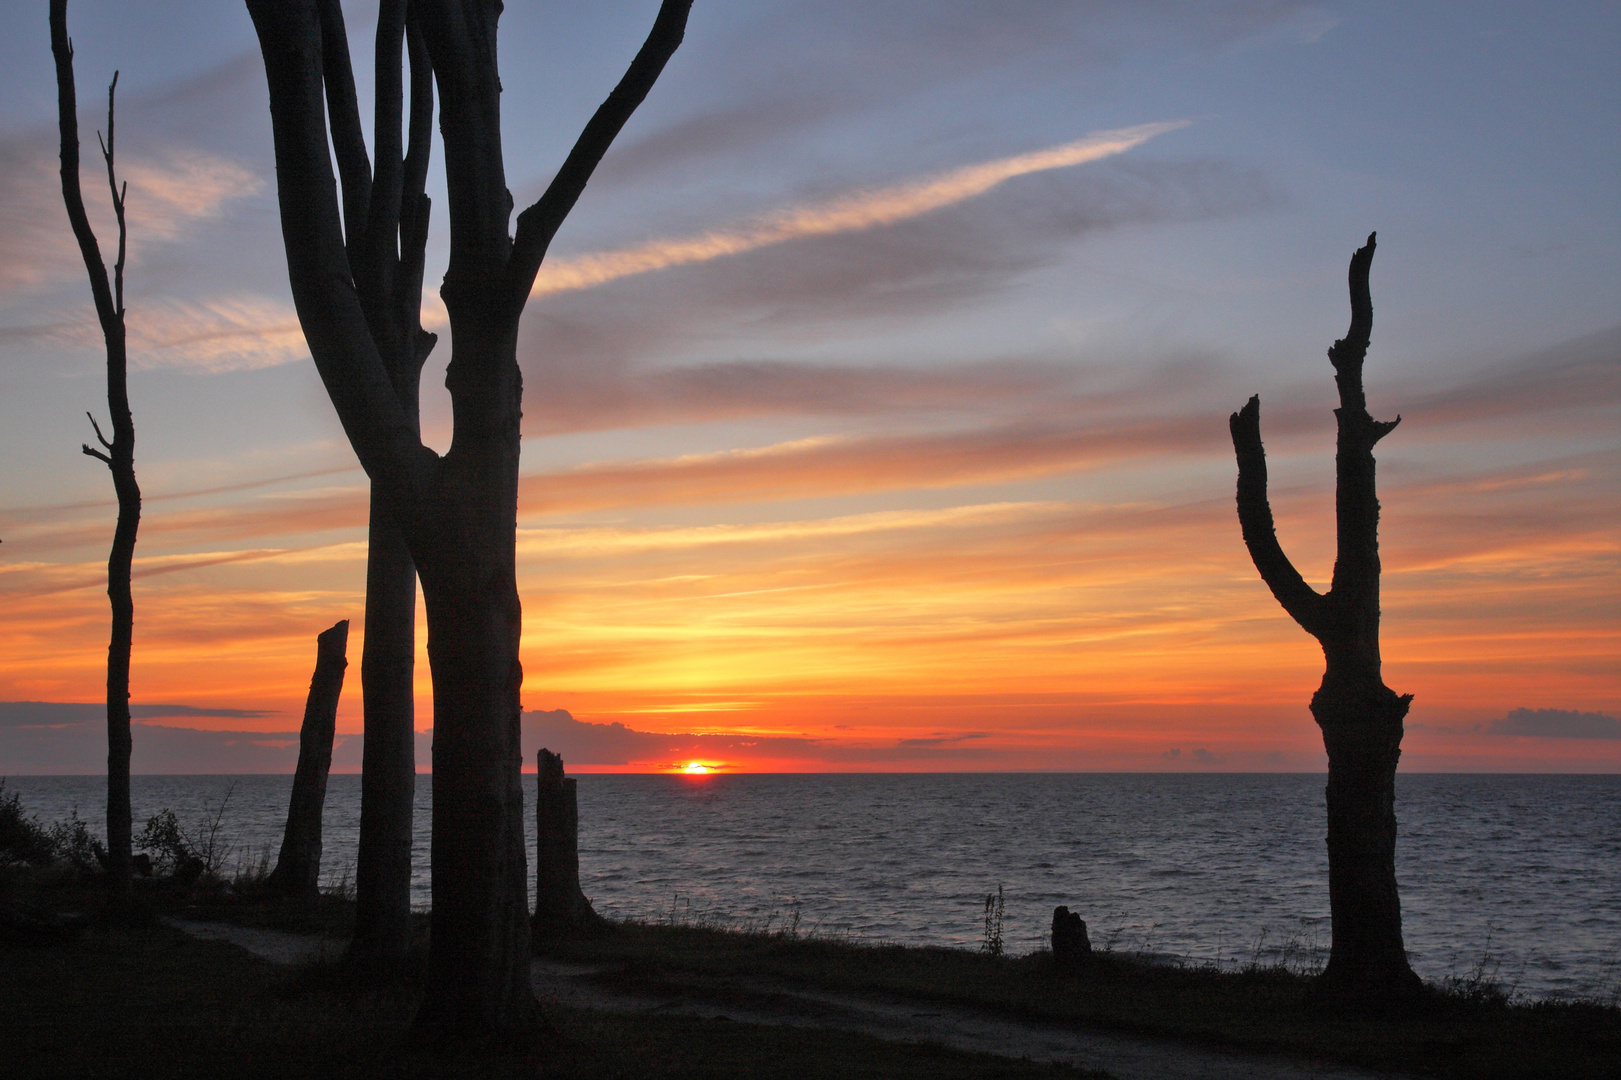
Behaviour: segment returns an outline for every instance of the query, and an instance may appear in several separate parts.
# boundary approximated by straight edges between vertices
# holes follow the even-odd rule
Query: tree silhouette
[[[283,234],[295,307],[319,373],[373,489],[373,504],[398,526],[420,577],[427,615],[434,698],[431,939],[425,998],[413,1028],[419,1043],[444,1049],[531,1040],[546,1028],[530,984],[527,878],[520,778],[520,603],[514,575],[522,384],[515,352],[519,318],[550,242],[606,150],[657,78],[682,37],[691,0],[663,0],[649,37],[616,88],[593,116],[544,194],[509,226],[513,205],[504,174],[496,45],[500,0],[384,0],[378,23],[415,26],[438,88],[450,218],[450,263],[440,291],[449,315],[453,349],[446,376],[455,421],[451,447],[442,457],[421,443],[414,416],[397,389],[352,256],[363,243],[407,246],[402,167],[396,169],[398,117],[378,132],[378,177],[369,176],[338,0],[247,0],[266,62]],[[399,97],[398,47],[378,50],[378,97]],[[335,155],[343,191],[342,214],[331,162]]]
[[[376,173],[369,177],[340,7],[333,5],[322,13],[333,38],[345,46],[331,56],[327,90],[345,178],[343,191],[348,260],[369,331],[410,428],[419,433],[420,372],[438,338],[420,327],[420,302],[430,201],[424,192],[431,146],[433,102],[432,72],[419,27],[403,3],[389,3],[379,10],[374,125]],[[382,489],[374,484],[370,502],[364,644],[361,671],[364,723],[361,814],[356,861],[356,920],[348,957],[358,962],[398,962],[410,944],[410,904],[415,778],[414,705],[415,620],[417,580],[415,563]],[[409,58],[409,117],[407,145],[401,147],[404,87],[400,62],[402,44]]]
[[[317,657],[300,732],[300,748],[289,801],[289,808],[278,860],[264,886],[267,894],[307,903],[317,899],[323,845],[322,838],[323,813],[335,731],[335,722],[347,661],[348,620],[342,620],[317,636]]]
[[[111,281],[84,206],[79,177],[79,146],[72,44],[66,29],[66,0],[51,0],[49,21],[57,81],[61,187],[67,213],[85,265],[105,345],[108,403],[113,439],[107,441],[92,414],[90,420],[100,448],[84,444],[81,451],[104,462],[110,470],[118,503],[117,521],[108,562],[108,591],[112,617],[106,680],[108,747],[108,791],[106,809],[109,903],[115,912],[128,910],[132,897],[132,827],[130,793],[131,729],[129,691],[133,622],[131,570],[141,511],[141,495],[133,464],[134,430],[127,388],[127,364],[123,277],[126,253],[125,197],[128,185],[120,185],[115,174],[114,102],[117,72],[109,85],[107,134],[101,146],[118,230],[118,250]]]
[[[1400,423],[1374,421],[1367,411],[1361,371],[1371,338],[1372,308],[1368,280],[1376,239],[1371,233],[1365,246],[1353,253],[1348,274],[1352,317],[1348,334],[1329,349],[1340,397],[1336,461],[1337,551],[1330,591],[1318,594],[1292,565],[1277,540],[1267,493],[1267,470],[1260,434],[1258,395],[1229,419],[1238,464],[1237,505],[1244,541],[1261,576],[1285,610],[1322,645],[1327,669],[1309,707],[1322,732],[1329,761],[1326,793],[1332,939],[1330,959],[1317,988],[1326,996],[1372,1000],[1409,993],[1420,985],[1405,956],[1394,860],[1397,829],[1394,808],[1394,782],[1410,695],[1398,696],[1382,682],[1379,640],[1380,572],[1374,445]]]

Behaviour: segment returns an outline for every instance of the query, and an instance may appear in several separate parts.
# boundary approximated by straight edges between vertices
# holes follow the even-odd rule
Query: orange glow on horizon
[[[982,492],[987,467],[946,475],[895,468],[896,444],[789,442],[765,455],[700,456],[588,473],[595,490],[524,503],[517,542],[523,625],[524,706],[619,731],[625,747],[567,755],[571,771],[677,773],[830,771],[1320,769],[1322,741],[1305,707],[1323,672],[1321,651],[1278,607],[1250,565],[1232,516],[1228,451],[1184,446],[1161,462],[1046,475],[1050,461],[1076,468],[1068,443],[1042,442],[1031,451],[998,434],[996,475],[1036,486]],[[1621,705],[1621,552],[1611,523],[1604,468],[1541,470],[1524,481],[1473,475],[1385,483],[1383,637],[1386,683],[1414,696],[1403,769],[1621,770],[1621,741],[1513,737],[1489,730],[1515,707],[1617,713]],[[337,730],[359,733],[365,558],[362,488],[320,487],[213,508],[151,500],[137,561],[133,701],[263,711],[253,717],[177,716],[152,723],[217,731],[296,732],[320,630],[348,617],[350,662]],[[18,519],[7,527],[0,577],[0,701],[93,702],[101,699],[106,647],[105,550],[112,524],[104,506]],[[1305,577],[1321,589],[1333,563],[1332,487],[1280,483],[1273,499],[1280,537]],[[888,456],[895,491],[876,504],[771,503],[758,493],[797,470],[816,480],[809,493],[872,493],[871,455]],[[433,725],[424,607],[418,604],[417,728]],[[957,456],[918,452],[917,470],[981,458],[988,444],[970,441]],[[1273,451],[1279,478],[1297,465],[1287,452]],[[690,490],[660,486],[676,472],[694,479]],[[591,518],[586,494],[615,509]],[[574,473],[526,477],[536,488]]]

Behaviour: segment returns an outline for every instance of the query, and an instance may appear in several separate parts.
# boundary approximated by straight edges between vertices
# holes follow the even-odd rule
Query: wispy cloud
[[[180,368],[207,373],[252,370],[297,361],[310,355],[295,311],[287,303],[256,295],[244,294],[197,301],[164,300],[131,309],[128,316],[131,357],[137,369]]]
[[[989,483],[1083,468],[1134,456],[1209,451],[1226,435],[1214,415],[1162,418],[1086,426],[1026,423],[965,431],[857,438],[816,437],[767,446],[661,460],[593,465],[566,472],[524,477],[520,490],[524,512],[568,512],[625,505],[670,505],[787,500],[910,488],[934,488]]]
[[[128,207],[132,220],[146,236],[170,238],[188,221],[218,217],[227,202],[256,194],[263,186],[261,179],[235,162],[197,149],[172,152],[160,159],[135,159],[120,167],[120,173],[129,185]]]
[[[255,370],[305,359],[310,355],[295,310],[288,304],[252,292],[190,300],[163,298],[129,301],[126,317],[130,363],[135,370],[185,370],[205,374]],[[55,341],[93,351],[103,347],[98,323],[78,311],[62,311],[57,318],[29,326],[0,328],[0,339],[35,339]]]
[[[54,140],[40,134],[0,143],[0,293],[67,276],[84,274],[62,204]],[[130,264],[138,266],[145,257],[147,242],[175,240],[190,223],[219,217],[229,202],[257,193],[263,186],[260,178],[233,161],[198,150],[188,150],[150,157],[120,157],[119,172],[129,185]],[[106,255],[116,246],[116,232],[106,205],[104,176],[96,171],[97,162],[87,156],[81,176],[87,205]]]
[[[1075,377],[1074,369],[1028,361],[1006,360],[957,365],[947,369],[819,364],[789,361],[731,361],[641,372],[618,369],[608,365],[574,366],[559,371],[533,404],[526,403],[525,414],[538,432],[550,433],[657,424],[706,422],[776,414],[861,416],[874,414],[980,412],[999,405],[1016,407],[1064,392]]]
[[[624,277],[731,256],[798,239],[859,231],[897,223],[979,196],[1016,177],[1093,162],[1121,154],[1161,134],[1185,126],[1190,121],[1169,121],[1097,133],[1082,139],[1033,152],[960,167],[924,179],[861,192],[824,202],[784,209],[738,226],[687,237],[656,240],[630,248],[560,259],[543,265],[530,294],[536,297],[594,287]]]

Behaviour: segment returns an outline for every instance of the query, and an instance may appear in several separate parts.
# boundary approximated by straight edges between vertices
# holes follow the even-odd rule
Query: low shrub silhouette
[[[18,792],[5,793],[5,780],[0,777],[0,864],[20,864],[42,867],[63,863],[84,870],[105,868],[108,854],[101,842],[91,833],[87,822],[80,818],[75,807],[66,820],[47,826],[35,815],[25,815]]]
[[[24,864],[36,866],[45,866],[55,862],[55,847],[50,834],[36,816],[25,816],[18,792],[5,793],[5,780],[0,778],[0,863]]]

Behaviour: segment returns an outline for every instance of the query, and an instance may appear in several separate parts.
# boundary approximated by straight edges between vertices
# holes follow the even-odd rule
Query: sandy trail
[[[535,990],[542,1000],[577,1008],[634,1014],[689,1015],[763,1025],[781,1025],[854,1031],[891,1041],[918,1042],[1018,1059],[1060,1063],[1107,1072],[1119,1080],[1391,1080],[1391,1074],[1273,1055],[1244,1054],[1178,1042],[1000,1016],[993,1013],[896,997],[828,991],[762,978],[622,977],[623,965],[583,964],[538,958],[532,968]],[[174,926],[202,939],[227,941],[275,963],[292,964],[340,956],[344,942],[314,936],[222,924],[173,920]]]

